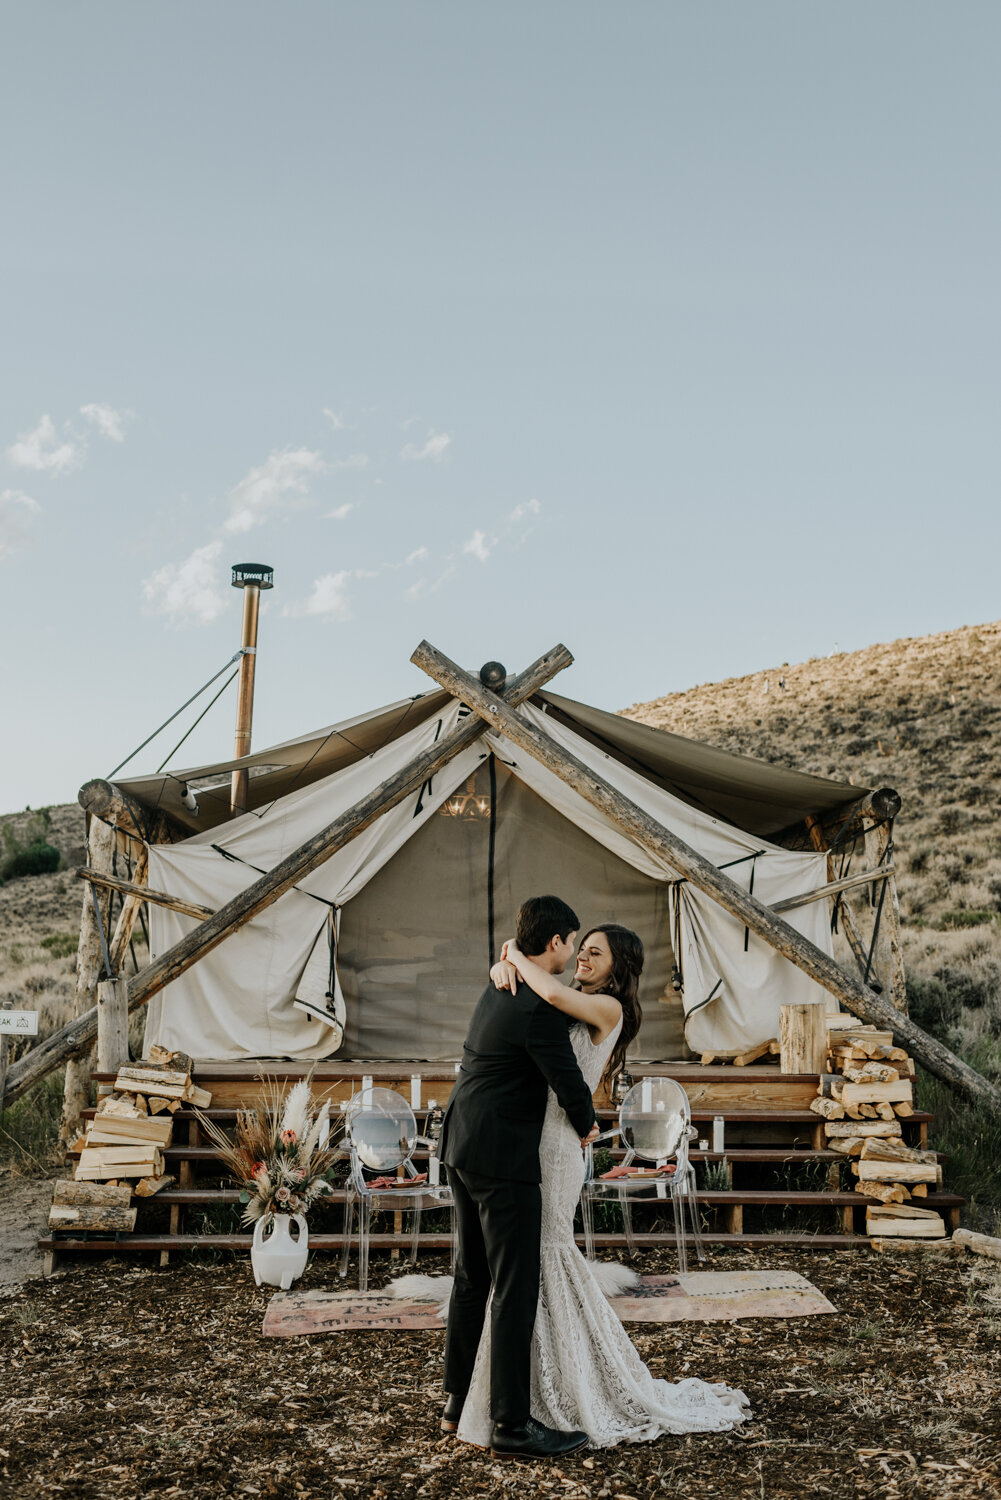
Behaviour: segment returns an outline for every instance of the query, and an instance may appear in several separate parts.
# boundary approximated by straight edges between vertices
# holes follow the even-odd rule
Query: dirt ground
[[[42,1257],[37,1248],[37,1239],[46,1232],[47,1218],[52,1199],[52,1182],[44,1180],[8,1177],[0,1180],[0,1296],[42,1272]]]
[[[591,1453],[557,1464],[497,1464],[477,1450],[439,1436],[441,1332],[376,1332],[287,1340],[265,1339],[260,1331],[270,1289],[255,1289],[248,1260],[184,1262],[163,1270],[110,1261],[75,1264],[0,1299],[0,1365],[4,1370],[0,1440],[0,1495],[144,1499],[148,1497],[396,1497],[563,1496],[581,1500],[643,1500],[655,1496],[767,1500],[789,1497],[1001,1496],[1001,1266],[975,1259],[859,1251],[827,1253],[718,1251],[710,1264],[731,1269],[790,1268],[806,1274],[832,1301],[838,1313],[798,1320],[631,1327],[640,1351],[658,1377],[696,1376],[741,1386],[751,1398],[754,1421],[724,1436],[665,1437],[656,1442]],[[312,1260],[301,1286],[336,1286],[335,1263],[326,1258]],[[672,1254],[650,1251],[638,1265],[646,1273],[674,1270]],[[373,1284],[400,1268],[375,1262]],[[421,1269],[445,1270],[441,1261],[428,1255]]]

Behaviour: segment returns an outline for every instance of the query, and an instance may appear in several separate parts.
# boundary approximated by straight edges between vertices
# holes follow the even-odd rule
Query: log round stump
[[[821,1074],[825,1072],[827,1045],[826,1005],[823,1000],[783,1005],[780,1009],[780,1067],[782,1073],[801,1074]]]

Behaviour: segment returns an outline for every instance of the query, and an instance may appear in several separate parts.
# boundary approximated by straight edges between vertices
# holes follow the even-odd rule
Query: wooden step
[[[455,1083],[455,1063],[348,1061],[333,1059],[315,1064],[250,1059],[239,1062],[195,1060],[191,1072],[198,1085],[210,1089],[216,1108],[248,1102],[259,1093],[261,1076],[289,1084],[305,1079],[312,1069],[314,1093],[327,1095],[341,1108],[369,1076],[377,1086],[395,1087],[408,1098],[410,1079],[420,1074],[422,1108],[432,1096],[444,1105]],[[684,1062],[630,1064],[633,1078],[664,1077],[675,1079],[685,1089],[693,1109],[717,1114],[737,1097],[748,1109],[806,1109],[817,1092],[819,1074],[784,1074],[777,1065],[755,1065],[744,1068]],[[94,1075],[100,1084],[114,1083],[114,1077],[106,1072]],[[607,1094],[599,1089],[599,1100],[607,1106]]]
[[[165,1251],[191,1249],[227,1249],[249,1251],[253,1237],[248,1234],[208,1235],[188,1234],[140,1235],[133,1233],[115,1239],[43,1238],[37,1241],[39,1249],[48,1253],[129,1254],[146,1251]],[[767,1246],[807,1247],[818,1249],[861,1248],[871,1243],[867,1234],[759,1233],[736,1233],[707,1231],[701,1236],[706,1243],[722,1246]],[[409,1250],[411,1242],[409,1235],[370,1235],[370,1251],[389,1250]],[[340,1253],[343,1245],[342,1236],[334,1234],[310,1234],[310,1251]],[[634,1240],[638,1248],[670,1248],[674,1242],[673,1235],[636,1233]],[[595,1232],[594,1242],[597,1247],[624,1250],[628,1245],[624,1234]],[[452,1243],[446,1233],[421,1236],[421,1250],[448,1251]],[[583,1236],[577,1236],[578,1247],[583,1248]]]

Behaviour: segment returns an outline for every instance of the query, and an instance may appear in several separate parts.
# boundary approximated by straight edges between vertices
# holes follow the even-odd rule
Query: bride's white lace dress
[[[725,1385],[687,1378],[674,1383],[651,1376],[573,1239],[573,1220],[584,1177],[583,1155],[574,1129],[550,1090],[540,1146],[542,1209],[540,1296],[532,1346],[532,1417],[558,1430],[586,1430],[593,1448],[653,1439],[660,1435],[724,1430],[749,1418],[747,1396]],[[483,1447],[490,1443],[489,1384],[490,1321],[488,1312],[457,1437]],[[585,1025],[575,1023],[569,1035],[586,1082],[595,1089],[618,1034],[619,1027],[602,1043],[594,1046]]]

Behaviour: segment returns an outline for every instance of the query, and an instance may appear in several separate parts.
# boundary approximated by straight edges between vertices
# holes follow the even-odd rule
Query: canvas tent
[[[641,995],[646,1017],[632,1055],[646,1060],[679,1058],[691,1051],[737,1051],[775,1034],[781,1003],[826,995],[810,978],[610,822],[557,775],[492,730],[150,1001],[146,1041],[180,1047],[198,1057],[443,1059],[458,1057],[472,1003],[484,984],[490,955],[509,932],[524,895],[553,889],[576,906],[583,923],[620,920],[641,933],[649,955]],[[134,801],[198,830],[183,842],[150,846],[149,885],[216,909],[458,723],[468,711],[445,692],[435,690],[230,763],[119,783]],[[823,886],[827,856],[780,844],[807,816],[830,817],[858,801],[864,790],[735,756],[542,691],[517,711],[767,905]],[[825,953],[832,951],[827,901],[792,910],[786,919]],[[150,911],[153,958],[197,925],[196,919],[156,906]],[[228,819],[228,780],[234,763],[250,768],[248,812]],[[684,976],[682,997],[670,986],[675,963]],[[194,793],[198,814],[183,806],[184,792]]]

